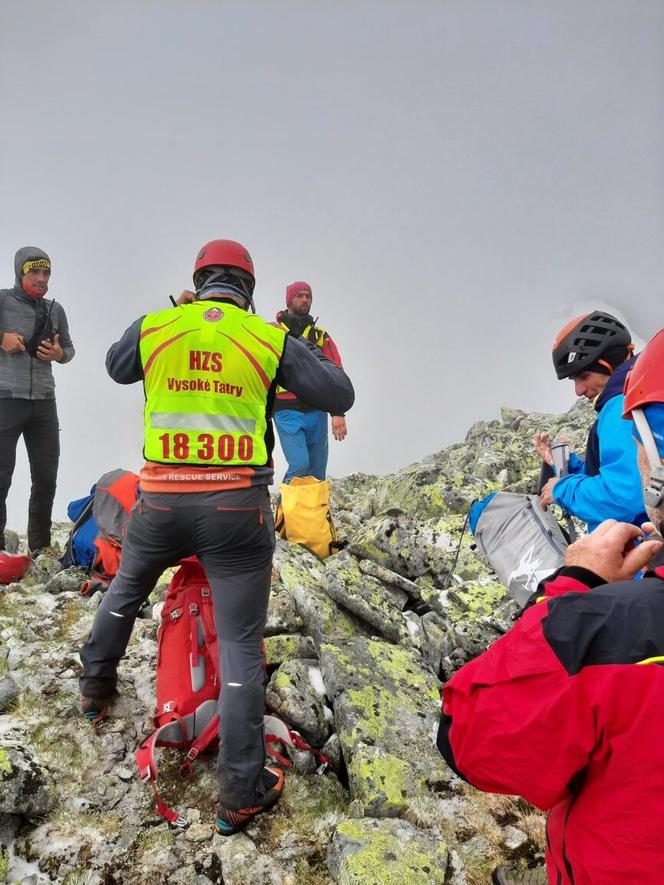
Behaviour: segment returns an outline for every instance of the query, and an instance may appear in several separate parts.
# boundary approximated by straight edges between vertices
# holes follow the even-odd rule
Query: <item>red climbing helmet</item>
[[[664,328],[650,340],[627,375],[624,388],[623,418],[632,418],[632,409],[637,409],[652,403],[664,403]]]
[[[254,266],[251,256],[245,247],[234,240],[217,239],[209,242],[201,248],[196,258],[193,273],[194,284],[199,272],[204,269],[215,266],[233,267],[238,268],[250,274],[255,282]]]

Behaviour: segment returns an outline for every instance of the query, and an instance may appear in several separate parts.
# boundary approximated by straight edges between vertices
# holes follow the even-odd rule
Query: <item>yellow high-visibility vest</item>
[[[265,437],[267,427],[266,408],[268,392],[274,380],[284,348],[285,332],[233,304],[205,300],[146,315],[141,326],[140,349],[146,400],[144,412],[145,428],[144,456],[147,460],[162,463],[204,465],[264,465],[268,459]]]

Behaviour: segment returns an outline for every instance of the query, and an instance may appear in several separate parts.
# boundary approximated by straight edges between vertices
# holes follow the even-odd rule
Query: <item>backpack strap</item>
[[[322,774],[328,767],[332,768],[331,762],[327,756],[314,748],[306,742],[296,730],[290,728],[280,719],[272,714],[264,716],[265,737],[269,755],[286,767],[291,767],[291,762],[280,753],[274,749],[274,743],[292,747],[310,752],[319,764],[317,773]]]
[[[156,812],[173,827],[183,828],[187,826],[186,819],[178,812],[170,808],[160,795],[158,791],[156,781],[158,770],[154,755],[154,748],[160,733],[165,726],[154,731],[147,739],[140,744],[135,753],[135,757],[139,770],[140,780],[151,785],[154,791],[156,800]]]
[[[186,755],[185,760],[180,767],[179,772],[182,778],[186,780],[192,779],[193,771],[193,762],[201,752],[205,751],[218,735],[219,721],[219,716],[215,715],[195,739]]]

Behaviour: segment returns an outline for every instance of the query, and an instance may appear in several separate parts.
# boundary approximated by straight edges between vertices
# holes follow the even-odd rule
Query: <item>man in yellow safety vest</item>
[[[195,293],[183,292],[176,307],[139,317],[110,349],[105,362],[110,376],[120,384],[143,382],[145,391],[144,428],[145,464],[140,473],[141,496],[127,526],[119,571],[98,609],[91,633],[82,650],[82,713],[94,723],[104,718],[117,690],[117,665],[124,655],[137,613],[165,568],[190,555],[198,556],[209,580],[214,603],[222,681],[220,697],[219,805],[215,829],[224,836],[235,832],[277,801],[283,788],[283,770],[265,764],[263,725],[264,677],[261,643],[266,619],[275,536],[267,485],[273,481],[271,414],[277,385],[282,385],[319,410],[343,412],[353,405],[354,393],[349,377],[316,348],[253,315],[254,264],[241,243],[214,239],[199,251],[193,270]]]

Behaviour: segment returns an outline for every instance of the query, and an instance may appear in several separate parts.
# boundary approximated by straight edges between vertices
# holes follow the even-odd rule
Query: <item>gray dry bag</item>
[[[540,582],[563,564],[567,542],[558,524],[550,512],[542,510],[539,498],[534,495],[498,492],[472,506],[470,519],[471,529],[480,548],[500,581],[507,587],[510,594],[520,605],[525,604]]]

